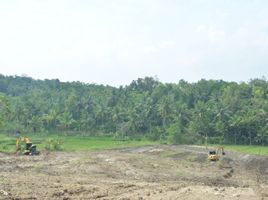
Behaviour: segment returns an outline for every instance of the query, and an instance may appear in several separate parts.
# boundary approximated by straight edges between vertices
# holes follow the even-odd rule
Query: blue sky
[[[31,77],[41,79],[50,78],[58,78],[63,81],[80,81],[88,83],[107,84],[116,86],[129,84],[134,79],[147,76],[156,76],[160,81],[177,83],[181,78],[192,83],[202,78],[209,79],[221,79],[229,81],[247,81],[252,78],[260,78],[268,75],[268,1],[264,0],[7,0],[0,0],[0,73],[6,75],[19,75],[26,74]]]

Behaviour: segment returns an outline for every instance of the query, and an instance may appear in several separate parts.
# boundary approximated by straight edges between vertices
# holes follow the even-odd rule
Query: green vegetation
[[[61,151],[61,150],[66,151],[85,151],[96,150],[111,149],[129,147],[141,146],[155,144],[157,143],[146,140],[124,140],[122,141],[116,140],[112,137],[104,137],[98,136],[100,137],[94,136],[96,137],[88,136],[68,136],[53,134],[47,134],[49,135],[41,134],[26,134],[31,139],[32,143],[37,145],[38,150]],[[15,152],[15,137],[10,137],[0,134],[0,151],[5,152]]]
[[[11,138],[5,135],[1,134],[0,135],[0,152],[14,152],[15,150],[15,145],[16,143],[15,138]]]
[[[153,142],[146,139],[145,138],[137,140],[118,140],[113,137],[109,136],[87,136],[69,135],[65,135],[53,133],[45,134],[35,133],[27,134],[27,135],[31,140],[33,144],[36,144],[38,150],[61,151],[86,151],[97,150],[112,149],[130,147],[134,147],[147,145],[160,144],[157,142]],[[226,150],[236,151],[244,153],[260,155],[268,155],[268,146],[240,145],[225,145]],[[0,152],[15,152],[15,137],[10,137],[0,133]],[[169,157],[173,156],[178,153],[166,151],[159,154],[164,157]]]
[[[268,146],[252,145],[223,145],[224,149],[228,151],[235,151],[247,154],[262,155],[268,155]],[[215,145],[208,145],[209,149],[212,149],[216,147],[223,146],[221,145],[217,145],[213,144]]]
[[[50,139],[46,139],[45,143],[45,147],[44,148],[49,151],[62,151],[63,149],[63,140],[59,138],[48,138]]]
[[[250,145],[252,146],[246,145],[227,145],[226,148],[226,150],[229,150],[236,151],[249,154],[264,155],[268,155],[268,147],[266,146],[256,146]]]
[[[0,131],[7,133],[13,133],[17,130],[24,132],[58,132],[64,134],[92,136],[104,136],[111,135],[115,138],[125,140],[136,138],[147,138],[153,141],[159,140],[162,142],[190,144],[204,144],[206,140],[210,144],[268,145],[268,82],[265,78],[251,80],[247,83],[226,82],[221,80],[201,80],[195,83],[191,83],[181,80],[176,84],[162,83],[155,79],[150,77],[141,78],[124,87],[117,88],[113,87],[93,84],[86,84],[78,82],[61,82],[57,80],[35,80],[29,77],[9,76],[0,75]],[[63,138],[65,143],[72,146],[71,140]]]

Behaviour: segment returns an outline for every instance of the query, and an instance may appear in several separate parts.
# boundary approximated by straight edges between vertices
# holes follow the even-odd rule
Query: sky
[[[126,85],[137,79],[147,76],[154,77],[163,82],[177,83],[181,78],[191,83],[203,79],[220,79],[228,81],[248,81],[253,78],[268,77],[268,0],[262,0],[0,0],[0,74],[7,75],[26,75],[36,79],[52,79],[57,78],[63,81],[77,81],[115,86]]]

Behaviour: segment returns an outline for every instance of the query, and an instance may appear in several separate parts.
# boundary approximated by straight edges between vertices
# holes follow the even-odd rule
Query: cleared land
[[[119,199],[123,200],[132,199],[182,199],[187,200],[204,199],[213,200],[217,199],[256,200],[263,200],[268,199],[268,158],[264,156],[258,156],[228,151],[226,156],[217,163],[211,163],[206,160],[207,152],[205,148],[194,146],[182,146],[153,145],[149,146],[125,148],[121,149],[77,152],[44,152],[39,156],[17,156],[13,154],[0,153],[0,199],[103,199]]]

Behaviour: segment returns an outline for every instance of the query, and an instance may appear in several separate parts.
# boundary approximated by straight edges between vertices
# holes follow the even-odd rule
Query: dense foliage
[[[29,77],[9,76],[0,75],[0,126],[2,130],[10,132],[19,129],[24,131],[39,132],[53,131],[62,132],[84,133],[89,135],[110,134],[120,138],[145,136],[151,139],[169,141],[173,143],[203,143],[207,137],[209,143],[254,144],[268,144],[268,83],[265,78],[252,80],[247,83],[239,83],[214,80],[201,80],[196,83],[191,83],[181,80],[176,84],[164,84],[153,78],[148,77],[134,81],[128,86],[116,88],[115,87],[92,84],[86,84],[79,82],[61,82],[57,80],[35,80]]]

